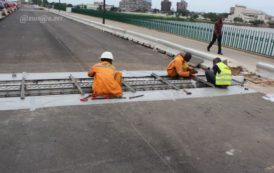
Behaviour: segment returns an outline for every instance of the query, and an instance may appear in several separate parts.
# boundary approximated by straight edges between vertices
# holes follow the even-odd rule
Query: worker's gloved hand
[[[190,72],[189,74],[189,78],[192,79],[193,79],[197,76],[196,75]]]
[[[195,69],[191,69],[190,73],[193,74],[197,74],[198,73]]]

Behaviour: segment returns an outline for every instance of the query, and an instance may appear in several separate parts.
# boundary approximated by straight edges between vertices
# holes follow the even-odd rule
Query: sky
[[[274,16],[274,0],[186,0],[188,3],[188,8],[190,11],[201,12],[221,12],[219,13],[225,12],[229,12],[230,8],[231,7],[236,5],[236,4],[248,6],[246,7],[263,11],[270,15]],[[87,3],[92,3],[95,1],[103,1],[101,0],[61,0],[61,2],[76,4]],[[160,8],[161,0],[152,0],[152,8]],[[106,3],[112,5],[119,6],[119,1],[121,0],[106,0]],[[170,0],[172,3],[172,8],[176,9],[176,2],[181,1],[179,0]],[[58,0],[47,0],[50,2],[58,2]]]

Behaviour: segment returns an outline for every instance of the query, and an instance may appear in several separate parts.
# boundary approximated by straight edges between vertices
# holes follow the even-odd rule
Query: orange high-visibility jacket
[[[184,59],[182,55],[178,54],[169,64],[167,67],[167,70],[168,76],[173,77],[179,76],[184,77],[188,77],[190,76],[190,72],[191,68],[189,67],[187,63]]]
[[[120,84],[119,81],[115,80],[115,73],[116,75],[115,67],[110,63],[106,61],[104,61],[96,64],[92,67],[90,69],[88,73],[89,77],[94,77],[93,87],[92,85],[93,93],[97,96],[118,96],[116,97],[122,96],[122,89]]]

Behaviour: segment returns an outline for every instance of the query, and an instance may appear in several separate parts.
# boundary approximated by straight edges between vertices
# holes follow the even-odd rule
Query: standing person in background
[[[222,17],[219,17],[217,21],[215,22],[213,35],[212,40],[209,45],[208,44],[207,50],[210,51],[210,49],[217,39],[218,43],[218,54],[223,55],[221,48],[222,35],[223,19]]]

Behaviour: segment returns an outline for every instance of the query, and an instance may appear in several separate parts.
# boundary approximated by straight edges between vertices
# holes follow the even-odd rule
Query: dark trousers
[[[205,73],[207,81],[213,84],[218,88],[222,88],[225,89],[229,86],[223,85],[217,85],[215,84],[216,80],[215,76],[213,71],[209,70],[206,70]]]
[[[215,80],[216,82],[214,72],[210,70],[206,70],[205,73],[207,81],[215,85]]]
[[[217,39],[218,43],[218,54],[221,54],[222,52],[221,48],[222,34],[218,36],[215,34],[213,34],[212,40],[208,46],[208,50],[210,50],[210,49]]]

